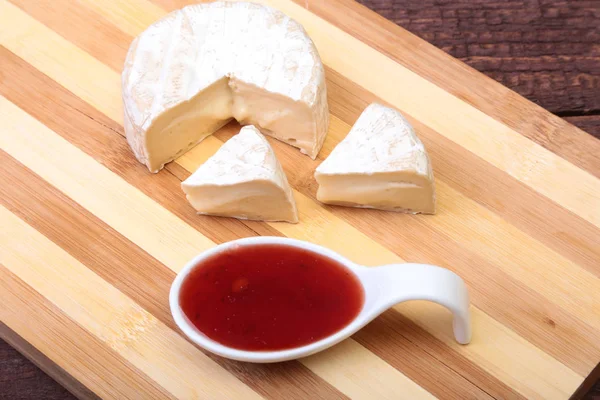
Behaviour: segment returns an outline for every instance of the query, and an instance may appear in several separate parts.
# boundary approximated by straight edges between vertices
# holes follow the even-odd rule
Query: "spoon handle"
[[[462,344],[468,344],[471,339],[471,322],[469,310],[469,297],[467,288],[463,280],[450,270],[431,265],[407,263],[408,264],[395,264],[366,269],[364,276],[370,282],[368,286],[376,288],[376,301],[382,309],[386,309],[398,303],[411,300],[425,300],[435,302],[449,309],[453,315],[453,330],[456,341]]]

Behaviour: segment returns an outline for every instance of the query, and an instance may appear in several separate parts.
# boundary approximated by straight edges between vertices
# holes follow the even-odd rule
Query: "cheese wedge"
[[[316,169],[315,177],[319,185],[316,198],[324,203],[347,206],[378,209],[411,213],[435,213],[435,193],[433,173],[428,155],[423,145],[406,119],[396,110],[374,103],[366,108],[343,141],[339,143],[326,160]]]
[[[193,207],[201,214],[229,217],[252,220],[298,222],[297,210],[293,194],[283,170],[266,138],[252,125],[242,128],[239,134],[229,140],[195,172],[182,183],[182,188]]]
[[[328,129],[329,117],[324,69],[317,50],[301,25],[280,12],[269,7],[245,2],[214,2],[192,5],[171,13],[149,27],[134,40],[128,52],[122,76],[122,91],[124,106],[124,125],[127,139],[136,157],[153,172],[158,172],[167,162],[172,161],[234,118],[244,125],[251,124],[257,126],[263,133],[296,147],[314,159],[322,146]]]

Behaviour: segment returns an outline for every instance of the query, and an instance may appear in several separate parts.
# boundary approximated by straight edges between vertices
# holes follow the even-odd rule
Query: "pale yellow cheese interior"
[[[257,126],[263,134],[273,137],[300,149],[302,153],[315,157],[317,149],[321,147],[321,143],[316,143],[314,133],[316,129],[311,110],[305,103],[294,101],[282,95],[268,92],[251,84],[232,78],[229,84],[233,91],[233,116],[240,124]]]
[[[192,206],[201,214],[265,221],[285,221],[294,223],[298,222],[297,210],[292,190],[286,176],[269,143],[255,126],[249,125],[242,128],[239,133],[227,141],[221,148],[182,183],[182,188]]]
[[[294,211],[296,207],[291,204],[283,190],[269,181],[251,181],[225,187],[218,185],[210,185],[196,186],[183,184],[182,187],[188,200],[199,214],[263,221],[277,221],[298,222],[297,216]]]
[[[435,210],[435,194],[433,182],[420,175],[406,171],[394,172],[367,174],[339,174],[333,175],[321,174],[315,175],[319,185],[317,193],[317,199],[322,202],[330,204],[366,208],[372,208],[393,211],[399,211],[409,213],[424,213],[433,214]]]
[[[299,148],[304,153],[312,156],[322,145],[314,140],[315,125],[310,109],[303,103],[294,101],[281,95],[268,92],[253,85],[224,77],[200,92],[189,101],[183,102],[161,114],[152,124],[148,131],[145,144],[149,167],[152,172],[157,172],[167,163],[180,156],[234,118],[243,125],[255,125],[265,134]]]
[[[228,78],[223,78],[200,92],[188,101],[183,102],[161,114],[152,124],[148,130],[145,139],[146,153],[148,157],[148,166],[151,172],[157,172],[167,163],[175,159],[184,153],[223,126],[232,119],[232,106],[233,102],[232,93],[228,85]]]

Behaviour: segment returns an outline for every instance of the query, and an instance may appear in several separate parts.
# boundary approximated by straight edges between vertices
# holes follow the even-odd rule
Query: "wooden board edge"
[[[31,362],[76,397],[81,400],[100,400],[100,397],[80,382],[61,367],[41,352],[34,347],[4,323],[0,320],[0,338],[6,342]]]
[[[600,383],[600,362],[590,373],[584,380],[582,383],[573,394],[569,399],[574,400],[582,399],[588,394],[596,383]]]

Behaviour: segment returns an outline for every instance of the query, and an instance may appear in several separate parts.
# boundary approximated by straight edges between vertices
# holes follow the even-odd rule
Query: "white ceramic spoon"
[[[399,264],[376,267],[367,267],[355,264],[329,249],[310,243],[294,239],[277,237],[253,237],[233,241],[222,244],[202,253],[189,262],[181,271],[173,282],[170,292],[170,304],[173,317],[180,329],[195,343],[207,350],[224,357],[237,360],[258,363],[279,362],[304,357],[326,349],[349,337],[390,307],[398,303],[410,300],[426,300],[435,302],[449,309],[453,314],[453,328],[455,339],[462,344],[468,344],[471,338],[471,327],[468,292],[465,284],[459,276],[449,270],[435,266],[422,264]],[[192,270],[208,257],[236,246],[264,245],[262,244],[277,244],[297,247],[320,254],[336,261],[356,275],[364,288],[365,297],[363,307],[355,319],[344,328],[330,336],[313,343],[296,348],[274,351],[248,351],[231,348],[212,340],[196,328],[186,317],[179,304],[180,290],[183,282]]]

